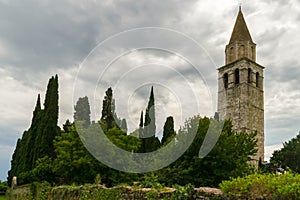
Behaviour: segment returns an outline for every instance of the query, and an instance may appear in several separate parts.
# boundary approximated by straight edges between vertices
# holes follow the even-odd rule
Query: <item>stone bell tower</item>
[[[226,64],[218,69],[218,111],[220,119],[230,119],[233,124],[233,129],[238,132],[250,132],[257,131],[257,140],[258,150],[257,155],[253,157],[256,164],[260,157],[264,161],[264,102],[263,79],[263,73],[264,67],[256,63],[256,45],[252,39],[244,18],[242,11],[240,6],[238,14],[230,40],[225,50]]]

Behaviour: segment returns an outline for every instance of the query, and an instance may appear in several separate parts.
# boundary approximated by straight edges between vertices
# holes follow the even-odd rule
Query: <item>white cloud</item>
[[[270,161],[270,157],[271,158],[274,151],[277,150],[279,150],[284,147],[283,146],[282,144],[275,144],[277,145],[265,146],[265,161]]]

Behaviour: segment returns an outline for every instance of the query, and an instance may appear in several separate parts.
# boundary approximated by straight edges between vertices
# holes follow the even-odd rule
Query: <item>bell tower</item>
[[[264,107],[263,74],[264,67],[256,63],[256,45],[253,41],[245,21],[242,11],[240,7],[230,40],[225,49],[225,65],[218,69],[218,112],[221,120],[230,119],[233,125],[233,129],[238,132],[245,132],[247,133],[257,131],[257,146],[258,150],[257,155],[253,157],[256,164],[260,158],[264,161]]]

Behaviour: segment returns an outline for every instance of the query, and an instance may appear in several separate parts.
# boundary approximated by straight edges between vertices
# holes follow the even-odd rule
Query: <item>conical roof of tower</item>
[[[248,41],[253,42],[249,31],[247,26],[242,12],[241,8],[240,6],[238,14],[233,31],[231,36],[230,41],[229,43],[233,43],[235,41]]]

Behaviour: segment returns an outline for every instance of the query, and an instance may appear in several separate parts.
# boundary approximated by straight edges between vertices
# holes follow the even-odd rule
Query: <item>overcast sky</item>
[[[180,126],[186,118],[198,114],[212,116],[216,109],[217,79],[217,68],[224,65],[224,51],[232,31],[238,10],[238,1],[230,0],[211,1],[207,0],[191,0],[187,1],[171,0],[163,1],[151,0],[124,0],[120,1],[106,0],[101,1],[89,0],[75,2],[70,0],[26,0],[22,1],[8,0],[0,0],[0,87],[1,91],[0,108],[0,180],[5,180],[17,139],[22,136],[23,131],[29,128],[37,94],[41,93],[43,102],[48,78],[58,73],[60,89],[60,108],[59,125],[63,124],[68,119],[72,119],[73,106],[78,97],[88,95],[92,107],[93,119],[99,119],[104,91],[109,86],[113,86],[118,116],[127,119],[129,130],[134,130],[138,124],[140,111],[145,109],[150,88],[153,84],[156,98],[158,121],[158,129],[162,128],[166,116],[174,115],[176,127]],[[242,9],[252,37],[257,46],[257,62],[265,67],[265,140],[266,160],[270,157],[273,150],[281,147],[282,143],[296,136],[300,128],[299,122],[300,116],[300,69],[300,2],[296,0],[252,0],[243,2]]]

